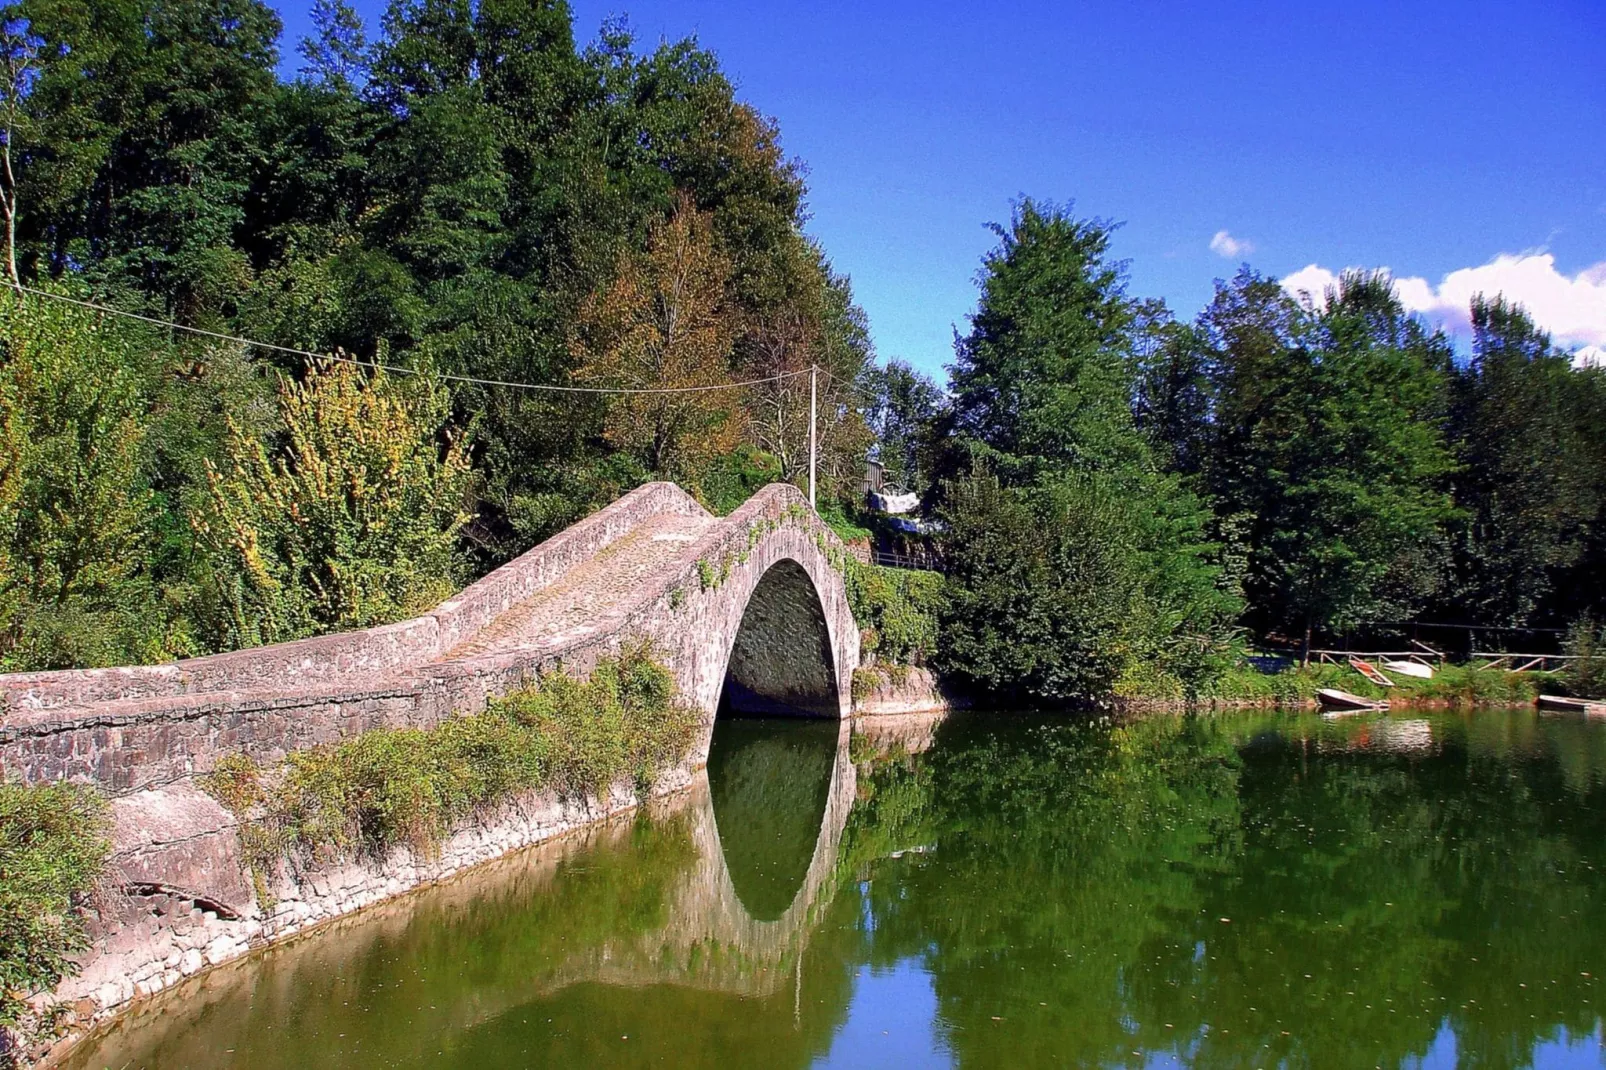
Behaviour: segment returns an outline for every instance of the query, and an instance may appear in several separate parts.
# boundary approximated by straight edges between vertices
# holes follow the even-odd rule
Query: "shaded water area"
[[[620,1066],[1088,1066],[1541,1067],[1601,1065],[1606,923],[1606,725],[1525,710],[1345,717],[1263,712],[1111,723],[974,714],[936,726],[914,722],[853,738],[820,724],[720,723],[706,785],[637,818],[525,853],[186,983],[79,1050],[71,1068],[238,1068]]]

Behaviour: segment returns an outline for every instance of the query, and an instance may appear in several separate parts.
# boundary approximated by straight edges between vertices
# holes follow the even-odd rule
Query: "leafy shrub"
[[[700,719],[696,710],[679,700],[672,675],[640,644],[598,664],[587,681],[556,673],[545,675],[536,686],[493,700],[485,712],[454,718],[430,729],[378,729],[344,742],[292,754],[281,769],[266,773],[244,755],[224,758],[202,784],[222,804],[243,817],[242,846],[261,899],[266,899],[266,880],[287,850],[315,859],[355,853],[378,857],[399,844],[427,856],[462,820],[519,792],[549,788],[568,796],[605,795],[613,785],[628,778],[644,794],[660,771],[686,754]]]
[[[22,299],[8,290],[0,296],[0,671],[92,666],[164,659],[187,651],[187,639],[163,604],[151,570],[159,542],[158,502],[148,480],[150,413],[156,389],[147,339],[118,325],[98,327],[91,317],[57,303]]]
[[[941,622],[941,667],[993,693],[1052,702],[1093,699],[1163,681],[1166,690],[1199,693],[1231,661],[1239,603],[1230,591],[1222,589],[1195,503],[1179,490],[1132,492],[1110,477],[1072,474],[1028,488],[1008,488],[989,475],[977,475],[946,484],[944,552],[949,565]]]
[[[375,372],[371,377],[350,364],[313,365],[302,382],[282,380],[278,396],[285,438],[275,449],[235,429],[225,467],[208,466],[209,505],[194,521],[198,537],[213,557],[223,645],[243,647],[392,622],[427,608],[454,592],[462,575],[455,540],[470,518],[467,508],[473,478],[463,442],[443,431],[450,403],[444,388],[421,379],[399,380]]]
[[[944,594],[944,578],[938,573],[865,565],[850,559],[845,574],[847,593],[851,610],[861,629],[862,653],[892,664],[924,665],[934,656],[938,640],[938,617]]]
[[[86,941],[76,909],[100,876],[107,852],[105,803],[96,793],[75,785],[24,786],[0,783],[0,1027],[17,1027],[29,994],[53,988],[69,967],[69,957],[84,947]]]
[[[1597,626],[1593,620],[1586,617],[1575,622],[1569,632],[1565,646],[1566,652],[1575,658],[1561,679],[1564,686],[1575,695],[1593,698],[1606,698],[1606,626]]]
[[[869,539],[873,532],[849,516],[840,502],[827,502],[819,511],[819,518],[844,542],[850,542]]]
[[[765,486],[783,479],[782,465],[774,455],[749,445],[741,445],[731,452],[714,457],[698,473],[692,488],[703,503],[716,515],[725,516],[732,512]]]

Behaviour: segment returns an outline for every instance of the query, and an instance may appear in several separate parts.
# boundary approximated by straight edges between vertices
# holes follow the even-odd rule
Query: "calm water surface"
[[[850,739],[831,726],[722,722],[709,761],[709,783],[650,816],[530,852],[188,983],[81,1050],[71,1067],[303,1069],[344,1067],[821,1066],[1601,1067],[1606,943],[1606,725],[1524,711],[1344,718],[1265,713],[1155,719],[1121,725],[978,715]]]

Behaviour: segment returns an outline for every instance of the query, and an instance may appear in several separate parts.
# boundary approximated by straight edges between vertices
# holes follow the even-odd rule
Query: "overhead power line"
[[[12,284],[19,292],[169,329],[231,343],[305,358],[343,363],[398,374],[420,375],[431,374],[421,369],[387,364],[334,354],[318,353],[245,338],[178,323],[19,284]],[[635,388],[540,384],[481,378],[441,372],[434,373],[438,378],[463,383],[547,392],[618,395],[645,395],[684,394],[745,388],[809,374],[811,369],[806,368],[757,379],[699,386]]]

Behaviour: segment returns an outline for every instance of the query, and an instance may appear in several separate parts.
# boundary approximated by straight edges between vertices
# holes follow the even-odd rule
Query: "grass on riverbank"
[[[288,852],[315,860],[357,853],[379,858],[402,843],[427,857],[464,818],[527,790],[554,790],[568,797],[606,795],[611,786],[628,779],[645,793],[658,773],[687,753],[700,718],[697,711],[679,699],[671,673],[642,645],[600,663],[586,681],[555,673],[543,677],[538,685],[492,701],[485,712],[455,718],[430,729],[379,729],[341,743],[292,754],[278,770],[263,770],[245,755],[226,758],[202,781],[207,790],[242,819],[241,842],[261,899],[268,899],[268,880]]]
[[[1371,698],[1389,698],[1406,702],[1443,703],[1454,706],[1481,703],[1525,704],[1533,702],[1539,693],[1554,683],[1553,673],[1515,673],[1464,665],[1446,665],[1437,669],[1432,680],[1387,673],[1397,686],[1392,688],[1381,688],[1347,666],[1309,665],[1269,675],[1246,665],[1229,670],[1201,698],[1207,701],[1245,701],[1296,702],[1313,699],[1318,688],[1332,688]]]
[[[101,875],[109,847],[105,837],[107,817],[104,800],[89,788],[64,784],[29,786],[0,783],[0,1028],[15,1029],[22,1023],[28,995],[53,988],[70,968],[70,956],[84,947],[85,937],[77,909]],[[4,1044],[0,1042],[0,1066],[5,1062]]]

